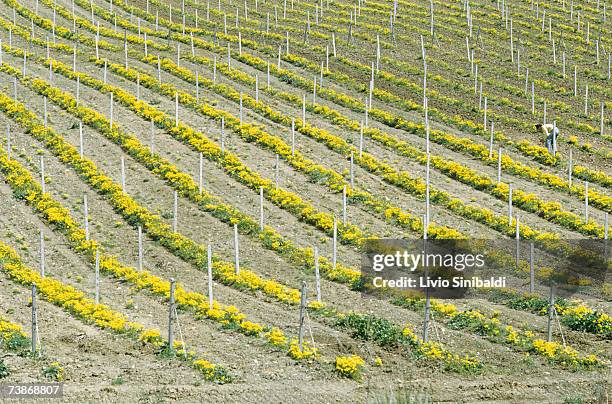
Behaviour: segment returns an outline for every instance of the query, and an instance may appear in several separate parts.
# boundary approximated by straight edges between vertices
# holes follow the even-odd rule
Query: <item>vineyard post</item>
[[[26,54],[24,51],[23,60],[23,65],[22,74],[24,78],[26,76],[26,72],[27,58]]]
[[[42,227],[40,229],[40,240],[39,244],[40,246],[39,250],[40,256],[40,260],[39,264],[40,268],[40,276],[43,277],[45,276],[45,244],[44,235]]]
[[[316,294],[317,302],[321,302],[321,286],[320,277],[319,258],[319,254],[318,247],[314,247],[314,256],[315,276]]]
[[[587,118],[588,116],[588,84],[589,83],[585,84],[585,90],[584,107],[584,113]]]
[[[298,345],[301,353],[303,350],[304,326],[304,320],[306,305],[306,282],[304,281],[302,282],[300,303],[299,320]]]
[[[604,103],[603,100],[600,104],[600,135],[604,136]]]
[[[221,147],[222,155],[225,151],[225,129],[224,117],[222,117],[221,120]]]
[[[138,267],[139,271],[143,271],[143,240],[142,227],[138,225]]]
[[[365,103],[365,118],[364,123],[366,129],[368,126],[368,112],[369,110],[367,100],[367,96],[365,99],[364,105]]]
[[[170,277],[170,286],[169,309],[168,334],[168,353],[172,354],[174,351],[174,339],[173,326],[175,306],[175,279]]]
[[[179,123],[179,108],[178,95],[178,91],[176,91],[175,94],[175,127],[178,127]]]
[[[227,60],[228,70],[232,71],[231,70],[231,53],[230,44],[228,41],[227,46]]]
[[[544,100],[543,109],[543,125],[546,125],[547,119],[547,102],[548,101]]]
[[[213,288],[212,265],[212,246],[208,243],[207,250],[207,262],[208,290],[209,304],[209,308],[212,309],[214,300],[213,295]]]
[[[264,190],[262,186],[261,185],[259,191],[260,201],[260,231],[264,231]]]
[[[519,267],[520,247],[520,219],[519,215],[516,215],[515,229],[516,249],[516,256],[515,265],[518,270]]]
[[[554,286],[554,282],[551,281],[549,299],[548,315],[547,326],[547,342],[552,342],[553,320],[555,312],[555,303]]]
[[[83,197],[84,215],[85,234],[85,238],[87,242],[89,239],[89,228],[88,207],[88,201],[87,196],[85,193]]]
[[[148,51],[147,38],[147,34],[145,31],[144,36],[144,41],[143,39],[144,47],[144,51],[145,57],[148,57]]]
[[[528,92],[529,74],[529,69],[530,68],[526,67],[525,79],[524,92],[526,98],[528,96]]]
[[[563,79],[567,78],[566,77],[566,55],[565,51],[563,51],[562,56],[562,69]]]
[[[258,74],[255,74],[255,98],[257,104],[259,101],[259,83]]]
[[[584,211],[585,219],[585,223],[588,223],[589,219],[589,202],[588,191],[589,185],[588,181],[585,181],[584,184],[585,205],[585,213]]]
[[[45,173],[44,156],[42,156],[40,157],[40,161],[41,181],[41,185],[42,193],[44,194],[46,191],[45,177]]]
[[[513,200],[513,185],[510,181],[509,185],[508,198],[508,217],[509,225],[511,225],[512,221]]]
[[[483,122],[484,130],[488,129],[487,128],[487,97],[484,97],[484,118]]]
[[[482,109],[482,90],[483,86],[481,81],[479,84],[479,109]]]
[[[363,121],[361,121],[360,124],[360,128],[359,147],[359,158],[362,158],[363,148],[363,143],[364,139],[363,135],[364,129]]]
[[[604,217],[604,240],[608,240],[608,230],[609,226],[608,221],[608,216],[609,216],[608,212],[605,212]]]
[[[242,126],[243,120],[243,94],[244,93],[240,92],[239,101],[239,121]]]
[[[11,135],[10,126],[8,123],[6,127],[7,145],[7,154],[9,162],[11,158],[11,148],[12,150],[11,141]],[[0,46],[1,48],[1,43]],[[1,65],[1,61],[0,63]]]
[[[233,228],[234,232],[234,251],[235,269],[235,273],[237,276],[240,272],[239,257],[239,245],[238,232],[238,228],[237,224],[234,224]]]
[[[302,128],[304,128],[306,124],[306,96],[307,95],[303,94],[302,111]]]
[[[95,298],[95,304],[99,304],[100,298],[100,285],[99,281],[100,279],[99,275],[100,269],[100,262],[99,251],[100,250],[96,249],[95,262],[95,290],[94,294]]]
[[[428,286],[426,286],[425,291],[425,308],[424,317],[423,336],[423,340],[426,344],[428,341],[428,333],[430,317],[431,303],[430,295],[430,291]],[[424,227],[424,231],[423,236],[424,236],[423,243],[424,256],[427,257],[427,228],[429,224],[428,219],[425,214],[423,218]],[[428,269],[427,260],[424,260],[424,277],[426,282],[428,283]]]
[[[173,215],[172,230],[175,234],[177,232],[178,222],[178,193],[175,189],[173,197]]]
[[[332,32],[332,40],[333,56],[336,57],[337,55],[336,51],[336,47],[335,32]]]
[[[611,78],[611,69],[612,53],[609,52],[608,55],[608,71],[607,76],[608,82]]]
[[[120,158],[120,162],[121,180],[121,188],[122,192],[126,192],[125,179],[125,160],[123,154]]]
[[[347,191],[346,186],[345,184],[343,188],[342,201],[342,209],[343,221],[343,225],[346,225],[347,221]]]
[[[493,151],[494,133],[494,121],[492,121],[491,124],[490,133],[489,152],[489,158],[491,159],[493,156]]]
[[[535,88],[534,81],[532,81],[531,84],[531,98],[532,114],[535,114]]]
[[[199,72],[197,71],[195,72],[196,96],[196,103],[199,103]]]
[[[136,97],[137,101],[140,101],[140,73],[137,73],[136,88]]]
[[[425,194],[426,199],[425,204],[426,202],[426,222],[429,223],[430,221],[430,154],[428,150],[427,152],[426,159],[426,196]]]
[[[535,269],[534,267],[535,263],[534,261],[535,257],[534,248],[534,244],[532,241],[530,244],[530,290],[529,288],[530,293],[533,293],[535,288]]]
[[[380,68],[381,51],[380,42],[380,37],[378,33],[377,35],[377,39],[376,58],[376,71],[379,72]]]
[[[108,71],[107,65],[108,63],[106,59],[104,61],[103,77],[103,81],[105,85],[107,82],[107,69]],[[159,71],[159,58],[158,60],[158,73]]]
[[[44,127],[47,128],[48,122],[47,105],[47,97],[45,96],[43,100],[44,102],[44,112],[43,117],[44,123]]]
[[[113,100],[114,94],[112,91],[110,94],[109,109],[110,107],[110,120],[109,118],[110,123],[110,127],[112,130],[113,126]]]
[[[312,104],[313,108],[315,107],[316,99],[316,93],[317,79],[316,74],[313,79],[313,99]]]
[[[554,120],[553,123],[553,143],[552,147],[553,151],[553,157],[556,157],[557,149],[557,137],[556,133],[557,129],[556,124],[556,120]]]
[[[277,191],[279,187],[280,171],[280,167],[279,156],[277,153],[275,156],[275,188]]]
[[[202,194],[203,192],[203,154],[201,151],[199,154],[199,176],[198,180],[199,184],[199,193]]]
[[[218,56],[214,55],[213,62],[213,84],[216,84],[216,79],[217,61],[217,57]]]
[[[150,133],[150,153],[153,154],[154,152],[154,127],[155,127],[153,118],[151,118]]]
[[[291,152],[292,158],[295,154],[295,118],[292,118],[291,127]]]
[[[335,216],[334,215],[333,224],[333,229],[332,250],[332,267],[335,271],[336,268],[337,262],[337,220]]]
[[[350,162],[350,166],[349,170],[350,176],[350,184],[351,188],[354,188],[354,153],[351,149]]]
[[[80,96],[80,76],[77,76],[76,91],[76,105],[79,106]]]
[[[502,148],[500,147],[498,151],[498,170],[497,181],[499,185],[501,183],[501,179],[502,171],[501,173],[502,165]]]
[[[37,288],[35,282],[32,286],[32,292],[31,296],[32,302],[32,327],[31,334],[32,338],[31,343],[31,350],[34,355],[37,351],[37,341],[38,337],[37,333],[38,329],[37,318]]]
[[[568,186],[571,191],[572,181],[572,169],[573,171],[572,164],[573,154],[573,150],[574,149],[570,148],[569,160],[568,173]]]
[[[574,65],[574,96],[577,97],[577,67],[578,66]]]

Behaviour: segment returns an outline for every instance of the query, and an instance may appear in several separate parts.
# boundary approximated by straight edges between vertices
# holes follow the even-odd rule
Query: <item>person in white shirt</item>
[[[551,155],[555,155],[557,151],[557,138],[559,134],[559,129],[551,124],[536,124],[535,126],[538,131],[546,135],[546,146],[548,150]]]

